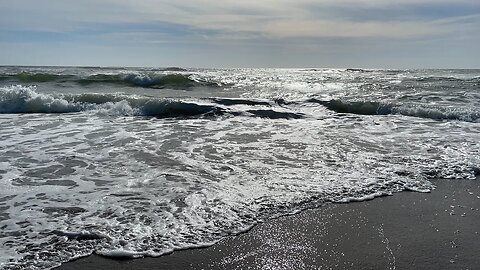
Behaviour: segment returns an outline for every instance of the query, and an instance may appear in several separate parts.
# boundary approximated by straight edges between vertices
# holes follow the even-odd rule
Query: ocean
[[[262,221],[330,203],[360,201],[404,191],[429,192],[435,188],[430,180],[440,178],[473,179],[480,174],[480,70],[374,70],[352,69],[211,69],[153,68],[43,67],[5,67],[0,67],[0,267],[4,269],[49,269],[67,261],[94,253],[106,256],[125,257],[159,256],[181,249],[208,246],[227,236],[245,232]]]

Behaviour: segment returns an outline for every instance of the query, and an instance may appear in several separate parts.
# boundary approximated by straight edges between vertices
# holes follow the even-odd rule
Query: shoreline
[[[294,215],[277,218],[259,224],[247,232],[239,235],[228,237],[209,247],[176,251],[170,254],[156,258],[126,259],[115,259],[93,255],[65,263],[54,269],[65,270],[90,269],[262,269],[475,269],[480,263],[480,258],[476,251],[480,249],[480,180],[478,176],[476,180],[432,180],[437,188],[430,193],[403,191],[392,196],[380,197],[368,201],[339,204],[328,204],[320,208],[307,210]]]

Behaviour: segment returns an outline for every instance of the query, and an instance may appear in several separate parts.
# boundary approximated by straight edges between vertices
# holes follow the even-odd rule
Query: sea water
[[[210,245],[223,237],[248,230],[258,222],[331,202],[346,202],[363,200],[407,190],[427,192],[435,188],[428,179],[438,178],[474,179],[480,172],[480,70],[371,70],[349,69],[195,69],[161,68],[21,67],[0,67],[0,264],[3,269],[49,269],[74,258],[95,253],[107,256],[135,257],[158,256],[180,249]]]

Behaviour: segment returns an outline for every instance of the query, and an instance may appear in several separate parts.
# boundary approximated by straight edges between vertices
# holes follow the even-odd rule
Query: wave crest
[[[359,101],[349,102],[338,100],[330,100],[326,101],[315,99],[310,99],[306,102],[316,103],[320,104],[330,110],[334,111],[338,113],[349,113],[363,115],[386,115],[392,113],[392,106],[388,104],[384,104],[377,102],[373,102],[365,101],[367,102]]]
[[[414,117],[425,118],[436,120],[456,120],[468,122],[480,122],[480,112],[469,109],[465,109],[449,107],[431,107],[416,105],[400,105],[385,103],[370,101],[356,101],[328,100],[327,101],[315,99],[310,99],[306,102],[321,104],[328,109],[338,113],[348,113],[362,115],[386,115],[395,114]]]

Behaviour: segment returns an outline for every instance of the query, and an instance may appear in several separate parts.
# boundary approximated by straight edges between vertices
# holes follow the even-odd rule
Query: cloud
[[[374,22],[343,22],[311,20],[299,21],[294,20],[290,21],[280,21],[269,23],[264,29],[264,33],[273,37],[284,38],[313,38],[330,37],[351,38],[374,37],[400,38],[415,37],[443,33],[447,29],[440,29],[428,23],[410,22],[388,22],[384,23]]]
[[[456,30],[456,21],[439,23],[437,18],[430,20],[419,14],[413,18],[382,18],[377,14],[388,11],[390,17],[395,13],[410,14],[412,9],[419,6],[443,7],[441,14],[446,18],[453,17],[449,12],[452,6],[468,6],[468,10],[480,12],[480,2],[476,0],[400,0],[396,1],[382,0],[248,0],[239,1],[235,0],[188,0],[178,1],[156,0],[105,0],[101,1],[87,0],[78,1],[66,0],[48,0],[44,1],[28,0],[19,0],[15,1],[1,1],[0,6],[0,23],[4,28],[15,29],[52,31],[74,31],[92,27],[96,24],[119,24],[121,28],[126,24],[168,24],[179,25],[200,31],[212,31],[208,34],[232,38],[237,34],[241,37],[283,38],[342,37],[365,37],[407,38],[448,33]],[[373,18],[363,18],[354,14],[352,10],[364,10]]]
[[[128,64],[147,62],[151,64],[170,58],[170,64],[178,63],[180,54],[187,64],[193,61],[215,62],[220,64],[226,61],[249,64],[256,62],[263,67],[269,60],[272,66],[282,65],[285,58],[299,66],[305,63],[332,63],[333,66],[351,61],[382,61],[391,63],[393,58],[399,61],[422,61],[428,54],[432,63],[440,63],[441,57],[449,53],[450,59],[471,65],[478,53],[478,30],[480,26],[480,0],[246,0],[15,0],[0,1],[0,42],[9,52],[8,62],[12,64],[15,54],[26,63],[32,59],[61,59],[49,56],[57,54],[58,43],[62,45],[66,59],[74,60],[71,55],[76,54],[79,62],[94,61],[117,64],[129,53]],[[383,49],[383,60],[377,57]],[[38,58],[43,49],[44,58]]]
[[[210,0],[169,1],[157,0],[145,0],[141,1],[123,0],[119,2],[129,9],[139,13],[145,18],[153,21],[173,23],[200,30],[214,30],[211,34],[225,37],[238,35],[242,37],[282,39],[280,38],[315,38],[330,37],[353,38],[370,37],[393,38],[410,38],[422,36],[432,36],[455,32],[460,26],[455,18],[462,18],[465,14],[452,13],[453,7],[461,6],[463,12],[475,12],[480,13],[480,2],[476,0],[401,0],[397,1],[379,0],[326,0],[322,1],[310,0],[268,0],[258,1],[248,0],[240,1],[226,0],[222,1]],[[356,17],[346,13],[346,7],[351,10],[363,10],[369,13],[373,18]],[[440,21],[438,17],[429,18],[427,12],[436,6],[443,19],[447,18],[451,21]],[[381,18],[380,14],[389,11],[389,17]],[[405,15],[398,18],[392,17],[396,13]],[[413,10],[425,6],[430,7],[418,10]],[[416,11],[416,16],[412,17],[412,12]]]

